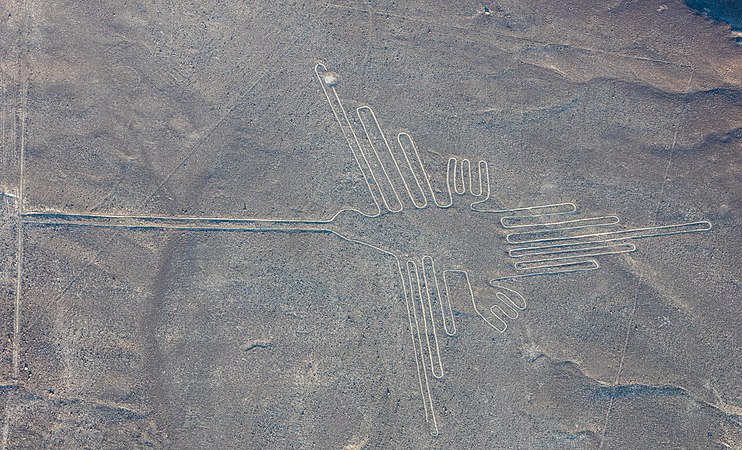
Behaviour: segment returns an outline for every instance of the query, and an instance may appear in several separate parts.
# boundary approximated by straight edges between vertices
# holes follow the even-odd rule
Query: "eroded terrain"
[[[17,0],[2,5],[0,204],[0,287],[2,446],[8,448],[742,448],[742,392],[740,388],[740,144],[742,137],[742,57],[730,27],[689,9],[683,2],[469,2],[145,2],[84,2]]]

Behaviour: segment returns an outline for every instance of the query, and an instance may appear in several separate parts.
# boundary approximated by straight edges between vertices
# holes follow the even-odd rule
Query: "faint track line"
[[[2,87],[2,91],[0,99],[0,122],[1,136],[0,136],[2,148],[2,153],[0,162],[0,166],[4,170],[6,169],[8,154],[8,148],[6,140],[6,118],[7,100],[6,77],[4,70],[0,70],[0,86]]]
[[[157,194],[164,185],[168,183],[171,177],[180,170],[201,143],[208,138],[225,119],[237,108],[248,93],[256,87],[262,77],[258,77],[251,87],[244,91],[237,100],[223,115],[219,117],[205,133],[186,149],[185,154],[178,163],[163,179],[149,195],[147,195],[143,201],[144,206],[146,206],[149,200]]]
[[[22,77],[22,84],[20,114],[20,126],[21,130],[19,152],[19,183],[17,201],[17,249],[16,274],[17,278],[15,302],[14,327],[13,354],[13,379],[17,381],[19,376],[20,342],[20,314],[22,286],[23,248],[23,225],[24,191],[24,171],[26,122],[27,108],[27,99],[28,81],[24,73]]]
[[[634,60],[658,63],[680,67],[690,67],[690,66],[671,61],[616,52],[588,47],[562,42],[552,42],[501,31],[494,31],[488,28],[486,37],[490,37],[494,35],[520,41],[543,45],[556,46],[561,46],[576,50]],[[370,8],[364,8],[347,5],[333,4],[329,4],[331,8],[348,10],[388,17],[392,17],[409,21],[459,30],[472,34],[472,29],[467,27],[453,24],[435,21],[414,17],[375,10]],[[475,33],[481,36],[482,33]]]
[[[669,180],[669,174],[675,153],[675,148],[679,131],[685,128],[685,122],[687,107],[687,102],[684,102],[680,115],[680,123],[674,133],[670,149],[670,153],[666,167],[663,180],[658,197],[658,203],[655,212],[654,223],[656,228],[666,186]],[[642,280],[641,272],[639,273],[635,289],[633,306],[629,316],[625,339],[620,354],[619,363],[614,382],[614,386],[619,384],[624,366],[627,351],[633,326],[634,317],[638,307],[638,301]],[[602,432],[600,436],[599,450],[603,448],[614,404],[614,397],[611,397],[605,418]],[[688,94],[694,74],[691,66],[691,71],[683,94]]]
[[[183,166],[183,165],[192,155],[201,143],[205,141],[217,128],[223,121],[233,113],[242,102],[245,97],[254,89],[271,69],[272,64],[290,49],[294,47],[309,33],[309,28],[305,32],[300,35],[289,45],[285,47],[282,51],[274,53],[275,57],[266,64],[259,76],[256,76],[253,84],[243,92],[230,108],[215,121],[207,131],[185,150],[185,154],[178,163],[165,177],[149,195],[147,195],[143,201],[145,207],[149,200],[157,194],[169,181]],[[327,11],[329,5],[325,5],[320,14],[321,15]]]
[[[22,295],[23,237],[23,200],[25,145],[27,106],[27,97],[30,77],[26,63],[28,48],[27,40],[30,33],[30,0],[21,0],[20,4],[12,4],[21,10],[20,26],[17,45],[18,49],[18,71],[20,82],[20,103],[17,108],[18,124],[14,119],[13,136],[13,150],[18,149],[18,191],[16,197],[16,246],[16,278],[13,323],[12,354],[12,381],[14,385],[18,386],[20,371],[20,310]],[[10,403],[12,399],[7,399],[2,435],[2,450],[8,448],[11,410]],[[20,138],[16,138],[16,127],[20,127]]]
[[[674,133],[672,142],[670,148],[670,152],[665,170],[661,187],[654,219],[657,224],[659,214],[664,196],[665,190],[669,180],[669,173],[675,157],[675,149],[679,132],[685,128],[685,120],[687,108],[687,102],[685,102],[679,115],[681,124],[679,123]],[[684,90],[684,94],[688,94],[694,74],[695,73],[691,72]]]

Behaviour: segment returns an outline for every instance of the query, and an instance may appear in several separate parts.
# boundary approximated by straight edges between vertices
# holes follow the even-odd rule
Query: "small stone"
[[[336,86],[339,82],[339,77],[337,73],[333,72],[326,72],[322,74],[321,73],[321,77],[323,82],[326,86],[331,87]]]

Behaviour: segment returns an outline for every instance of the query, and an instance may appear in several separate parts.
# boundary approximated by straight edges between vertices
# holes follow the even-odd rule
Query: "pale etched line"
[[[23,246],[23,223],[19,218],[17,225],[17,242],[16,265],[16,278],[14,312],[13,352],[12,353],[12,378],[16,383],[19,378],[20,342],[20,312],[21,300],[22,278]]]
[[[425,179],[429,191],[435,205],[440,208],[447,208],[451,207],[453,201],[450,183],[448,181],[449,177],[447,174],[447,180],[446,184],[447,190],[447,202],[443,203],[438,202],[438,200],[435,195],[435,190],[432,185],[431,178],[424,165],[418,149],[410,134],[406,132],[400,132],[397,136],[398,144],[404,149],[406,148],[402,142],[403,135],[408,140],[414,152],[415,157],[418,162],[419,169],[422,173]],[[404,153],[409,153],[406,149]],[[450,167],[446,169],[450,172]]]
[[[620,254],[634,252],[637,248],[632,244],[620,244],[618,245],[598,250],[589,250],[579,254],[563,256],[557,256],[550,258],[544,258],[526,261],[519,261],[514,264],[515,270],[531,270],[546,267],[552,267],[551,263],[555,261],[566,261],[572,259],[610,255]]]
[[[477,165],[477,172],[478,180],[475,185],[473,178],[470,179],[470,190],[472,195],[476,197],[480,197],[485,194],[485,185],[489,185],[489,166],[487,162],[483,160],[480,160]],[[478,186],[478,189],[475,191],[473,186]]]
[[[329,220],[293,219],[287,220],[283,219],[265,218],[240,218],[212,216],[168,216],[146,215],[114,214],[94,214],[70,212],[28,211],[23,214],[24,217],[47,217],[51,218],[62,217],[66,217],[76,219],[130,219],[153,220],[184,221],[208,221],[231,222],[252,222],[256,221],[275,222],[325,223],[329,223]]]
[[[331,224],[340,214],[351,211],[369,217],[359,210],[351,208],[340,209],[331,219],[291,219],[269,218],[243,218],[219,217],[173,216],[136,215],[114,214],[93,214],[39,211],[31,211],[23,213],[24,223],[72,224],[77,221],[94,220],[106,221],[117,220],[137,220],[145,222],[206,222],[234,224],[249,223],[275,224],[286,227],[292,224],[297,225],[307,224],[308,225]],[[6,196],[13,197],[13,195],[5,193]]]
[[[100,224],[109,224],[113,226],[110,221],[133,220],[147,223],[170,222],[178,223],[189,222],[203,222],[217,224],[261,224],[260,229],[274,225],[283,229],[294,229],[301,230],[302,226],[329,225],[342,213],[351,211],[366,216],[363,212],[356,209],[347,208],[339,210],[330,220],[316,219],[290,219],[268,218],[242,218],[220,217],[176,216],[137,215],[117,214],[93,214],[70,212],[30,211],[23,214],[25,223],[51,224],[62,225],[66,224],[83,226],[87,223],[97,224],[89,221],[100,221]],[[203,227],[213,227],[208,224]]]
[[[424,280],[428,294],[428,299],[430,303],[430,290],[435,289],[436,296],[440,310],[443,325],[445,333],[449,336],[453,336],[457,333],[450,297],[448,294],[448,288],[445,276],[445,270],[443,279],[447,308],[447,316],[444,304],[443,295],[438,280],[436,267],[432,257],[425,255],[422,259]],[[430,267],[431,276],[429,280],[427,274],[426,267]],[[452,327],[449,330],[449,321]],[[433,309],[430,305],[431,315]],[[432,286],[430,282],[432,278]]]
[[[23,214],[24,210],[23,198],[24,188],[24,175],[25,153],[26,141],[25,137],[26,133],[27,112],[28,76],[23,69],[22,73],[21,88],[20,123],[19,156],[19,177],[18,202],[19,214]],[[25,65],[21,65],[25,70]]]
[[[490,308],[490,313],[492,320],[488,319],[477,310],[477,312],[481,318],[482,318],[494,329],[498,332],[502,334],[507,330],[508,326],[507,322],[499,315],[495,311],[496,304]],[[498,306],[497,309],[501,309]],[[499,323],[502,326],[498,326]]]
[[[519,258],[535,256],[561,255],[568,254],[575,254],[588,251],[610,249],[624,244],[618,244],[601,241],[591,241],[587,242],[581,242],[555,245],[531,247],[523,247],[510,249],[507,254],[513,258]]]
[[[431,265],[432,267],[432,257],[425,255],[421,261],[422,267],[421,269],[425,295],[427,299],[428,313],[430,320],[431,328],[434,338],[436,354],[440,372],[440,375],[435,374],[435,370],[433,373],[434,376],[439,379],[443,377],[443,367],[437,331],[437,328],[434,316],[434,310],[432,302],[431,292],[433,288],[433,285],[431,285],[426,273],[426,266]],[[421,308],[425,311],[425,304],[423,296],[423,291],[421,288],[420,291]],[[443,317],[441,319],[445,330],[446,329],[445,320]],[[431,264],[426,264],[426,259],[431,261]],[[436,291],[436,296],[439,296],[439,291]],[[418,283],[420,280],[418,271],[418,273]],[[436,277],[430,277],[434,279]]]
[[[486,161],[480,160],[477,165],[477,173],[478,175],[476,183],[472,174],[471,163],[469,159],[463,158],[460,163],[460,174],[463,184],[464,190],[469,192],[472,196],[478,198],[483,197],[482,199],[472,203],[468,206],[472,210],[472,206],[488,200],[491,193],[489,174],[489,166]],[[456,170],[454,170],[454,179],[456,175]]]
[[[386,168],[384,161],[376,146],[364,119],[361,111],[369,111],[377,125],[377,128],[383,140],[387,141],[373,111],[369,106],[356,107],[356,116],[360,122],[366,138],[367,143],[371,149],[375,158],[379,165],[383,176],[382,180],[394,196],[389,196],[400,205],[398,207],[388,209],[393,212],[400,212],[403,208],[403,203]],[[388,142],[386,142],[387,152],[392,161],[409,194],[410,191],[401,173],[400,168],[389,147]]]
[[[374,186],[377,186],[373,173],[367,174],[370,170],[370,165],[364,153],[362,148],[354,146],[353,142],[358,142],[352,125],[348,119],[347,113],[333,85],[336,81],[334,74],[328,71],[324,64],[319,63],[315,65],[315,74],[336,120],[356,162],[358,167],[362,174],[372,196],[375,202],[377,202],[375,193],[369,178],[374,181]],[[332,88],[332,95],[331,97],[326,87]],[[346,124],[340,119],[340,115],[339,110],[342,114]],[[347,128],[354,139],[349,138],[346,128]],[[365,165],[360,162],[359,155],[364,161]],[[321,66],[324,73],[320,74],[319,69]]]
[[[527,304],[525,298],[522,294],[512,289],[506,287],[501,284],[497,283],[491,279],[489,284],[493,287],[497,289],[506,291],[507,293],[499,292],[495,295],[499,298],[504,302],[516,310],[523,311],[527,308]],[[517,301],[513,300],[513,296],[519,300]],[[514,294],[511,296],[506,293]]]
[[[262,219],[242,219],[203,217],[174,217],[152,216],[75,214],[52,213],[34,213],[25,215],[24,223],[40,226],[62,226],[140,230],[161,230],[204,231],[223,231],[234,232],[238,231],[265,232],[329,232],[328,226],[332,221],[286,220]]]
[[[419,383],[423,399],[424,413],[426,422],[431,423],[432,429],[431,434],[438,437],[439,429],[435,415],[433,399],[427,372],[421,334],[422,334],[416,312],[416,308],[410,306],[410,300],[414,295],[411,279],[408,284],[405,280],[406,277],[403,275],[402,264],[398,256],[392,252],[367,242],[347,237],[341,233],[331,229],[330,232],[342,240],[368,247],[389,256],[393,257],[397,265],[405,296],[405,303],[408,314],[409,327],[413,341],[413,354],[415,357]],[[419,353],[415,347],[415,330],[417,331],[417,346]],[[408,285],[410,297],[408,297],[408,289]]]
[[[343,106],[337,91],[334,87],[331,87],[335,98],[340,106],[341,111],[347,125],[350,130],[355,142],[372,178],[384,205],[389,212],[400,212],[404,206],[400,203],[399,208],[392,208],[388,201],[381,184],[375,174],[372,166],[364,150],[360,140],[352,125],[352,123],[348,115],[346,110]]]
[[[21,216],[23,212],[23,200],[25,145],[28,80],[28,76],[26,72],[26,65],[23,59],[24,55],[24,42],[29,31],[29,2],[24,1],[21,5],[21,28],[19,44],[19,51],[18,72],[21,79],[20,106],[19,118],[20,124],[20,145],[16,147],[17,124],[14,113],[13,144],[13,152],[16,148],[20,149],[18,157],[19,183],[16,201],[17,239],[16,268],[16,289],[14,307],[14,323],[12,347],[12,381],[14,385],[18,384],[20,376],[20,314],[22,279],[23,249],[23,222]],[[10,411],[10,399],[7,398],[2,437],[2,450],[8,448],[9,439]]]
[[[596,237],[601,238],[605,237],[604,242],[629,239],[640,239],[650,237],[673,235],[707,231],[713,227],[709,221],[698,221],[688,223],[657,226],[607,232],[576,235],[572,236],[537,239],[518,239],[519,236],[527,236],[532,233],[511,233],[505,239],[511,244],[519,244],[542,243],[568,241],[583,239],[587,239]]]
[[[410,174],[417,188],[417,192],[422,198],[422,202],[418,203],[415,198],[410,189],[408,187],[408,193],[413,204],[416,208],[421,209],[427,207],[428,203],[426,194],[417,173],[410,158],[412,155],[406,147],[401,143],[401,138],[404,133],[403,132],[397,134],[397,147],[403,156],[406,163],[406,167]],[[422,167],[423,165],[417,153],[413,158],[418,162],[418,167]],[[406,180],[403,174],[403,180],[407,186]],[[392,147],[387,143],[390,149]]]
[[[0,122],[2,145],[2,157],[1,166],[4,170],[6,168],[8,157],[8,149],[6,139],[6,119],[7,97],[7,92],[5,81],[5,71],[0,69],[0,84],[2,87],[2,97],[1,99],[2,103],[0,106]]]
[[[510,243],[519,243],[529,241],[533,239],[523,239],[523,237],[531,237],[535,238],[542,237],[546,239],[554,235],[558,236],[566,232],[588,228],[605,227],[618,224],[621,220],[616,216],[600,216],[574,220],[567,220],[559,222],[553,222],[546,224],[534,225],[537,227],[548,226],[548,228],[544,228],[528,231],[515,232],[508,234],[508,237],[517,236],[519,241]]]
[[[483,314],[481,310],[477,304],[470,281],[468,272],[464,270],[449,270],[448,273],[458,273],[463,275],[466,282],[467,287],[470,298],[471,303],[475,311],[479,317],[483,320],[491,327],[500,333],[503,333],[507,328],[507,323],[506,323],[490,309],[490,313],[498,320],[503,324],[501,328],[496,325],[489,319]]]
[[[536,216],[532,215],[504,217],[500,219],[502,226],[507,229],[514,228],[559,227],[563,225],[579,224],[597,222],[607,225],[620,223],[620,217],[613,215],[574,219],[549,222],[525,223],[518,222],[527,222],[530,220],[539,220],[545,217],[551,216],[552,214],[541,214]],[[552,215],[565,215],[562,213],[557,213]],[[602,223],[607,220],[611,223]],[[589,226],[590,224],[585,225]]]
[[[317,78],[334,116],[340,128],[359,169],[369,190],[377,211],[370,215],[361,213],[368,216],[378,216],[382,212],[380,204],[372,184],[378,188],[382,202],[386,205],[385,199],[375,176],[371,171],[371,167],[354,130],[348,118],[348,115],[336,90],[332,84],[335,81],[327,79],[328,69],[323,63],[316,63],[314,70]],[[346,129],[346,125],[353,137],[353,141],[348,136]],[[344,125],[340,117],[341,112],[346,124]],[[320,68],[325,74],[324,79],[320,72]],[[328,86],[332,92],[332,97],[328,91]],[[365,165],[361,163],[361,159],[364,161]],[[357,143],[355,148],[353,142]]]
[[[505,318],[512,320],[518,319],[519,315],[516,309],[510,307],[509,304],[505,304],[506,307],[504,308],[499,304],[493,304],[490,309],[490,313],[494,316],[501,322],[507,324],[504,319]],[[502,301],[504,296],[496,295],[497,299]],[[505,330],[508,326],[506,325]],[[506,330],[501,331],[503,332]]]
[[[408,195],[411,201],[416,208],[421,209],[427,207],[427,201],[422,188],[413,170],[408,157],[404,152],[404,147],[402,151],[413,178],[423,199],[419,205],[414,196],[400,165],[396,158],[389,142],[373,109],[367,105],[357,107],[356,112],[368,141],[383,169],[385,175],[390,183],[398,201],[402,203],[381,160],[378,150],[374,144],[370,133],[361,113],[361,111],[368,111],[378,132],[396,171],[399,176]]]
[[[164,225],[160,224],[146,225],[126,224],[84,223],[64,222],[42,221],[26,221],[25,224],[39,226],[62,227],[77,227],[134,230],[171,230],[201,232],[312,232],[329,233],[330,229],[320,228],[288,227],[281,227],[274,224],[254,227],[238,226],[225,227],[202,225],[198,226],[194,225]]]
[[[10,150],[13,154],[14,157],[16,150],[18,147],[18,135],[17,130],[19,121],[18,120],[18,115],[16,110],[13,114],[12,135],[12,140],[10,144]],[[16,197],[18,196],[18,192],[16,192]]]
[[[17,210],[17,231],[16,286],[14,320],[13,355],[12,361],[13,379],[17,382],[19,378],[20,354],[20,339],[21,329],[20,322],[22,290],[22,278],[23,256],[24,252],[23,243],[23,222],[22,217],[24,205],[24,165],[25,161],[27,102],[28,78],[25,72],[25,64],[19,63],[19,69],[21,76],[20,132],[18,161],[19,173],[19,182],[16,206]],[[24,13],[28,5],[24,2]]]
[[[465,282],[469,300],[477,315],[491,327],[500,333],[504,333],[507,329],[508,325],[503,317],[510,319],[518,319],[520,311],[524,311],[527,307],[525,298],[518,292],[502,285],[493,280],[489,282],[490,286],[496,289],[495,298],[501,303],[491,302],[488,307],[480,307],[479,302],[474,294],[468,271],[464,270],[445,270],[443,273],[444,283],[447,295],[450,298],[448,279],[450,274],[457,274],[462,275]],[[487,311],[491,316],[485,315]]]
[[[454,164],[453,171],[453,181],[452,181],[454,192],[457,194],[462,195],[467,192],[466,179],[470,179],[471,168],[469,159],[464,158],[460,160],[456,158],[452,158]]]
[[[442,272],[443,283],[445,292],[447,308],[452,325],[452,330],[449,334],[448,330],[445,331],[451,336],[455,335],[457,332],[455,318],[453,312],[453,308],[451,299],[452,297],[450,291],[448,279],[448,274],[453,273],[466,272],[463,271],[447,269]],[[473,290],[470,289],[470,293],[471,293],[473,298]],[[468,273],[467,275],[467,284],[468,282]],[[444,307],[441,303],[441,309]],[[443,315],[445,316],[445,312]]]
[[[417,302],[412,302],[419,304],[422,318],[423,326],[431,367],[431,372],[434,377],[440,379],[443,377],[443,368],[438,339],[434,320],[432,316],[432,307],[429,311],[431,317],[429,319],[432,325],[431,329],[429,329],[425,303],[423,297],[423,293],[417,264],[412,260],[407,260],[407,269],[413,293],[413,299],[417,297]],[[430,335],[432,331],[433,343],[431,343]],[[436,360],[437,362],[438,373],[436,373]],[[413,283],[413,273],[415,281]]]
[[[502,209],[484,208],[479,206],[491,199],[491,188],[489,172],[489,164],[485,161],[480,161],[480,167],[482,172],[481,179],[483,183],[482,193],[478,197],[483,197],[481,200],[474,202],[470,205],[470,210],[484,213],[499,214],[503,214],[517,212],[531,212],[542,215],[558,213],[575,213],[577,209],[575,204],[570,202],[531,206],[526,207],[506,208]]]
[[[499,290],[495,296],[502,304],[493,304],[490,309],[490,312],[501,322],[505,324],[504,329],[500,332],[504,332],[507,328],[507,324],[503,318],[503,316],[513,320],[519,318],[519,312],[525,310],[527,306],[525,298],[518,292],[512,289],[506,287],[500,284],[495,283],[491,280],[489,284],[493,287]],[[512,297],[518,298],[517,303]],[[495,311],[500,311],[500,314],[499,314]]]
[[[461,174],[462,181],[465,187],[466,191],[473,195],[475,194],[472,188],[472,182],[473,184],[472,176],[471,161],[467,158],[461,158]],[[481,183],[481,178],[480,181],[480,194],[482,190]]]
[[[315,65],[315,73],[336,119],[352,152],[368,186],[375,204],[377,208],[377,212],[369,216],[378,216],[382,211],[377,198],[377,194],[373,188],[365,171],[368,171],[371,180],[378,191],[378,196],[387,209],[391,210],[387,202],[380,184],[373,171],[370,163],[349,118],[346,110],[334,86],[327,78],[329,73],[323,63],[319,63]],[[353,138],[352,142],[345,130],[346,126]],[[325,73],[324,79],[319,73],[320,66]],[[359,154],[365,165],[361,164],[357,154]],[[342,115],[345,124],[341,121],[338,109]],[[332,96],[329,95],[327,88],[328,86],[332,92]],[[334,103],[338,104],[336,109]],[[354,141],[356,146],[352,146]]]
[[[408,294],[408,288],[399,259],[393,255],[396,261],[403,288],[408,318],[409,329],[411,334],[413,349],[413,355],[415,359],[420,390],[424,408],[424,412],[426,423],[432,420],[433,426],[433,435],[438,435],[438,429],[433,406],[433,401],[425,364],[424,354],[422,348],[422,341],[420,337],[420,330],[415,308],[410,306],[410,298],[413,294],[411,284],[409,288],[409,297]],[[415,325],[413,330],[413,316]]]
[[[560,264],[556,264],[546,267],[541,268],[538,272],[518,274],[498,277],[491,280],[494,282],[539,276],[560,274],[581,272],[595,270],[601,268],[597,261],[593,260],[588,260],[586,261],[577,261]]]
[[[505,307],[504,308],[499,304],[493,305],[491,309],[493,313],[495,309],[499,310],[504,316],[512,320],[519,318],[519,311],[517,308],[513,307],[511,302],[509,301],[509,297],[504,294],[497,292],[496,296],[502,303]]]
[[[570,202],[522,207],[497,209],[480,207],[492,198],[488,161],[478,161],[478,181],[476,190],[474,179],[471,175],[471,165],[470,160],[451,157],[448,162],[447,169],[447,177],[450,193],[452,184],[454,193],[462,195],[468,191],[471,195],[480,199],[470,204],[470,210],[483,213],[502,214],[521,212],[532,212],[534,216],[575,213],[577,209],[575,204]],[[462,178],[459,184],[458,178]]]
[[[471,161],[467,158],[452,158],[454,161],[453,180],[454,190],[457,194],[462,195],[468,193],[475,197],[481,197],[485,192],[485,184],[489,184],[489,174],[488,163],[485,161],[479,161],[477,165],[477,178],[476,182],[473,173]],[[457,180],[457,176],[461,178],[460,186]],[[455,169],[458,164],[458,170]],[[486,177],[482,178],[485,173]]]
[[[407,295],[407,289],[405,286],[405,301],[408,312],[409,327],[413,336],[413,351],[415,346],[414,332],[412,330],[417,330],[417,337],[419,352],[415,351],[413,352],[416,356],[416,363],[418,368],[418,377],[421,388],[424,386],[423,401],[426,422],[430,422],[433,428],[432,435],[436,437],[439,433],[437,422],[435,415],[434,405],[426,368],[420,327],[415,308],[410,306],[410,300]],[[407,285],[403,274],[402,263],[397,255],[376,245],[366,242],[348,237],[334,230],[330,232],[343,240],[368,247],[389,256],[393,257],[397,265],[400,276],[403,286]],[[411,282],[409,283],[410,297],[414,295]],[[421,359],[417,359],[418,353]],[[412,316],[409,315],[412,310]]]
[[[518,292],[498,284],[490,282],[490,285],[502,291],[503,290],[512,294],[514,294],[521,300],[517,304],[511,297],[511,296],[504,292],[497,292],[495,296],[502,303],[498,304],[496,303],[491,306],[490,311],[499,321],[505,324],[505,326],[501,332],[504,332],[507,328],[507,322],[502,318],[505,317],[511,320],[516,320],[519,316],[519,311],[525,310],[526,306],[525,298]],[[500,314],[497,313],[498,310]]]
[[[639,294],[641,286],[641,277],[639,277],[636,288],[635,292],[633,305],[632,310],[629,317],[629,323],[627,327],[627,331],[622,350],[619,365],[614,382],[614,386],[619,384],[623,368],[623,363],[625,359],[625,353],[628,346],[629,341],[630,337],[630,330],[633,323],[635,313],[638,306],[638,302]]]
[[[469,277],[468,271],[462,270],[451,270],[450,273],[459,273],[463,275],[466,282],[467,288],[472,306],[481,319],[483,319],[487,324],[498,332],[503,333],[507,328],[507,323],[493,311],[492,306],[490,306],[489,310],[493,317],[503,325],[499,327],[484,315],[477,303]]]

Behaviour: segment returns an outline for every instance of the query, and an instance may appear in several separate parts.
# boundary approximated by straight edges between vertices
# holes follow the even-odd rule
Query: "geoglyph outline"
[[[452,305],[449,279],[455,275],[463,278],[473,310],[490,327],[500,333],[506,332],[509,321],[516,319],[526,308],[526,300],[519,292],[504,286],[500,282],[526,277],[594,270],[601,267],[595,257],[634,252],[637,246],[624,241],[653,237],[708,231],[712,227],[708,221],[588,233],[581,230],[619,225],[620,217],[613,215],[572,219],[570,215],[578,213],[577,205],[569,202],[504,209],[492,209],[482,206],[492,197],[488,161],[479,160],[474,166],[468,158],[450,157],[447,162],[444,201],[439,201],[416,143],[406,130],[395,134],[398,148],[390,143],[373,108],[367,105],[358,106],[352,121],[336,89],[337,75],[329,71],[323,61],[314,66],[315,75],[372,198],[375,210],[370,213],[353,208],[341,209],[329,219],[239,219],[215,217],[179,217],[27,211],[22,210],[22,185],[23,153],[20,158],[21,178],[18,198],[9,193],[4,196],[16,202],[20,228],[23,224],[42,226],[83,226],[137,229],[169,229],[199,231],[242,231],[246,232],[289,231],[329,233],[348,242],[365,246],[394,258],[402,286],[425,419],[433,436],[439,433],[431,384],[445,375],[438,333],[442,329],[444,336],[454,336],[458,333]],[[471,212],[504,215],[498,220],[503,229],[510,230],[505,239],[515,273],[490,279],[489,285],[497,290],[494,302],[487,308],[477,303],[467,269],[443,269],[439,280],[433,257],[428,254],[409,256],[348,236],[331,226],[342,213],[354,213],[370,219],[403,211],[405,193],[416,210],[432,206],[443,209],[453,207],[455,195],[469,195],[477,199],[468,205]],[[14,372],[17,378],[19,324],[17,322],[13,340]],[[401,198],[392,177],[402,180],[403,192]],[[436,325],[435,316],[439,308],[441,323]],[[354,126],[354,121],[361,125],[362,135]],[[405,158],[395,158],[395,151]],[[19,279],[22,265],[18,262]]]

